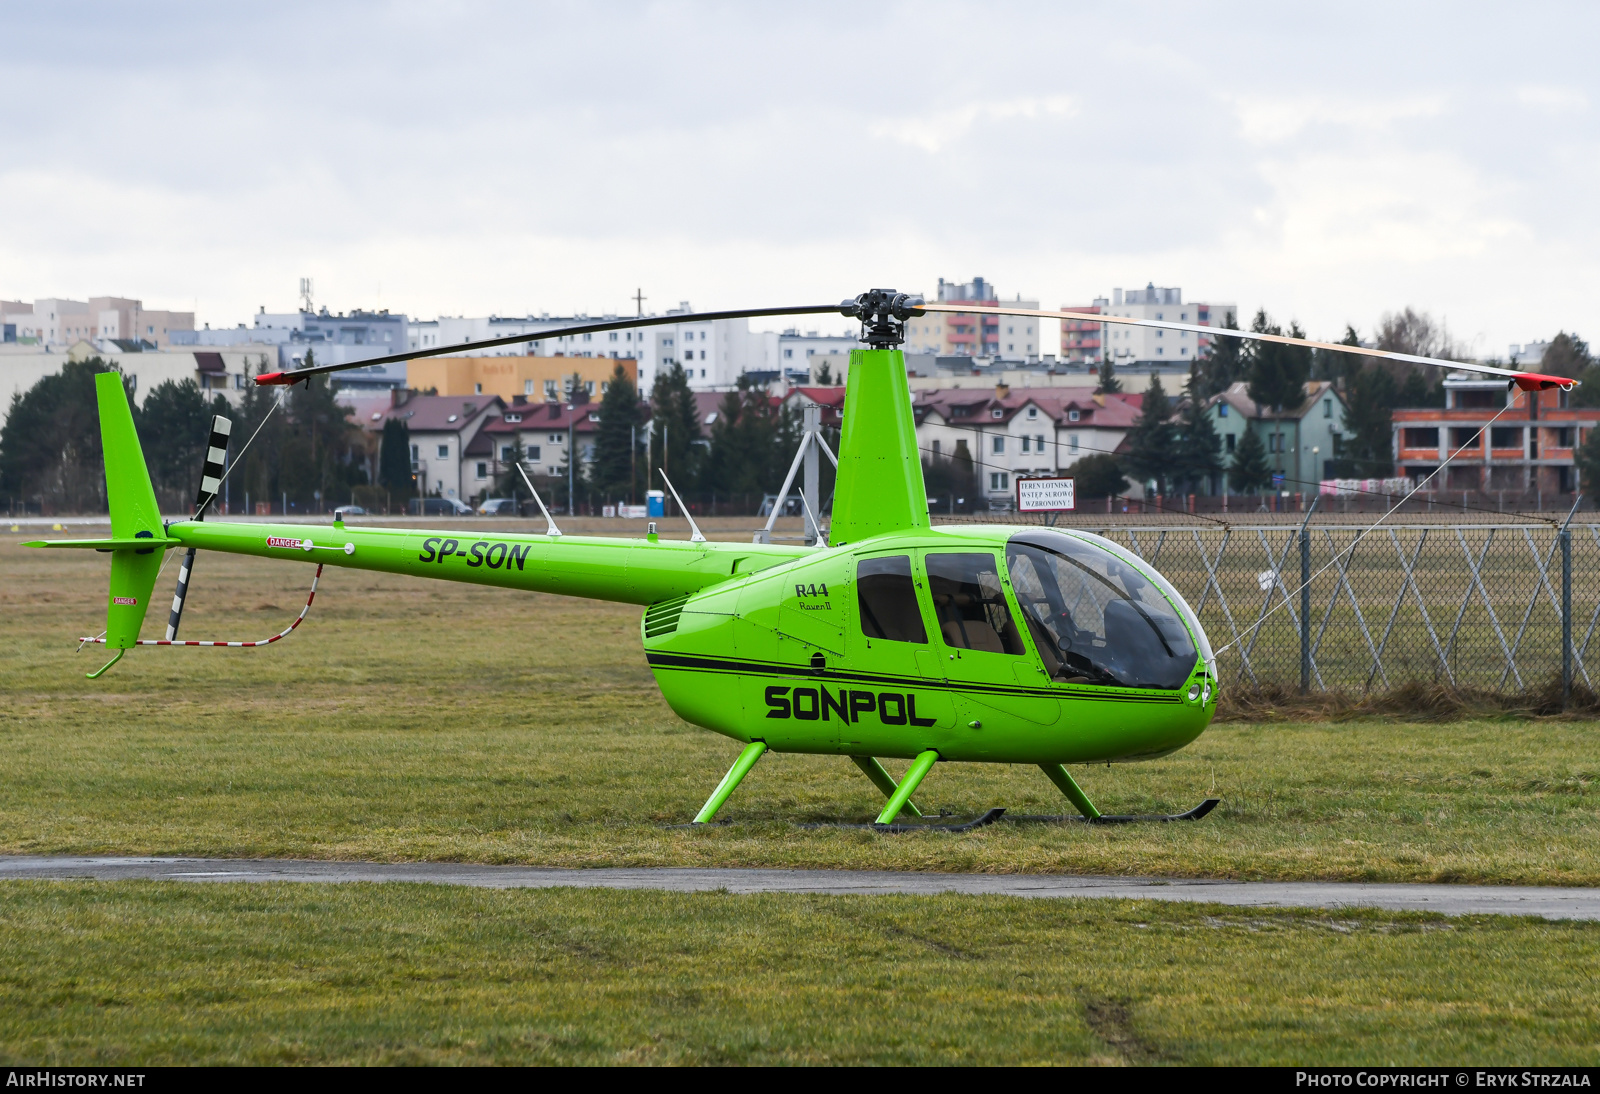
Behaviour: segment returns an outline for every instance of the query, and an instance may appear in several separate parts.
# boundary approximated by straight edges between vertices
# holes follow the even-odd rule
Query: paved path
[[[824,870],[653,868],[566,869],[445,863],[376,863],[315,861],[105,857],[0,857],[0,879],[157,879],[203,882],[297,881],[302,882],[401,881],[507,888],[568,886],[689,892],[723,890],[736,893],[919,894],[953,893],[1035,897],[1118,898],[1205,902],[1245,907],[1375,908],[1430,911],[1451,915],[1485,913],[1593,920],[1600,919],[1600,889],[1344,882],[1258,882],[1050,875],[1004,875]]]

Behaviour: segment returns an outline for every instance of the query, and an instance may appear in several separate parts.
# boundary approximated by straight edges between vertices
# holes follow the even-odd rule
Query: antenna
[[[538,492],[534,487],[520,461],[516,461],[516,466],[533,496],[547,522],[546,535],[554,537],[558,537],[562,535],[544,504]]]
[[[698,527],[692,516],[682,502],[680,497],[668,478],[663,468],[661,472],[666,486],[671,490],[680,510],[689,522],[692,531],[690,542],[707,542],[706,538]]]
[[[313,280],[308,277],[300,277],[299,282],[299,293],[302,310],[308,312],[314,311],[313,302]]]

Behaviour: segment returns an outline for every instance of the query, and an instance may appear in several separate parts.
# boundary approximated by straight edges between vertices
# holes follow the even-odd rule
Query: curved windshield
[[[1158,582],[1113,547],[1053,530],[1036,530],[1015,535],[1007,545],[1007,563],[1012,585],[1035,643],[1052,678],[1064,682],[1167,689],[1181,688],[1196,664],[1197,650],[1183,616],[1191,613],[1164,580]]]

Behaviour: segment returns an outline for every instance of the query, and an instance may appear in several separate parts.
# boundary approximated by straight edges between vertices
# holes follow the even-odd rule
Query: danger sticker
[[[268,548],[277,548],[300,549],[302,545],[300,540],[295,538],[274,536],[269,536],[266,541]]]
[[[118,605],[131,605],[135,606],[139,603],[137,598],[124,596],[113,597],[113,604]]]

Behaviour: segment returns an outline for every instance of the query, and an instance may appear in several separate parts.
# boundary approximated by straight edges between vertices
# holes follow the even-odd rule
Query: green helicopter
[[[874,823],[891,827],[903,811],[922,816],[910,799],[937,761],[1037,764],[1087,821],[1199,819],[1218,803],[1213,798],[1184,813],[1143,818],[1101,815],[1063,765],[1143,760],[1169,754],[1198,738],[1214,715],[1219,694],[1215,657],[1195,613],[1169,581],[1146,562],[1103,537],[1075,530],[1011,525],[932,527],[924,486],[902,345],[907,318],[933,312],[1012,314],[1158,327],[1313,346],[1504,376],[1523,389],[1573,385],[1573,380],[1271,335],[1101,315],[933,304],[889,290],[873,290],[841,304],[696,314],[696,320],[835,312],[861,320],[864,349],[851,352],[830,534],[816,546],[708,542],[694,525],[690,541],[630,538],[562,535],[548,515],[545,535],[383,528],[235,523],[203,519],[224,478],[227,420],[216,420],[194,519],[163,522],[119,375],[96,377],[111,525],[109,539],[33,542],[26,546],[92,548],[112,554],[105,634],[95,639],[117,652],[96,679],[135,645],[265,645],[178,641],[176,635],[197,549],[376,571],[639,604],[644,653],[666,700],[679,717],[742,743],[742,751],[694,820],[709,823],[765,751],[847,755],[889,799]],[[165,549],[187,549],[165,639],[139,638]],[[530,341],[523,335],[258,376],[255,383],[286,385],[338,370]],[[597,322],[546,332],[547,337],[679,322],[677,315]],[[898,785],[881,765],[881,756],[912,761]]]

